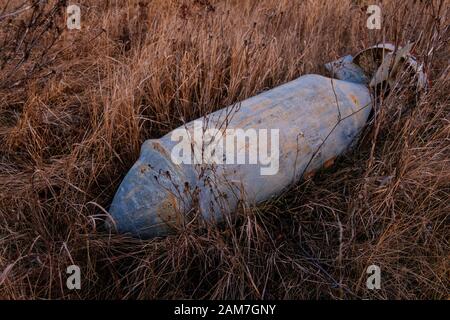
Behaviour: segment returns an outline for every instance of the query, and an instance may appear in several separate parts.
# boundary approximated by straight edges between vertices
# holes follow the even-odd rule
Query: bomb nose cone
[[[161,202],[156,199],[151,191],[146,188],[132,189],[126,186],[121,188],[117,193],[110,208],[110,213],[113,221],[107,224],[111,229],[123,234],[128,234],[143,239],[165,235],[169,232],[169,225],[170,221],[164,221],[170,219],[170,214],[175,215],[175,202],[171,203],[166,201],[166,210],[158,210],[157,204]]]
[[[166,151],[157,141],[149,140],[143,145],[140,157],[127,174],[118,189],[112,203],[109,212],[113,221],[107,222],[107,227],[120,233],[129,234],[135,237],[145,239],[153,237],[166,235],[172,231],[182,226],[184,222],[181,205],[179,199],[179,194],[183,184],[184,177],[180,175],[175,176],[174,173],[178,172],[168,157]]]

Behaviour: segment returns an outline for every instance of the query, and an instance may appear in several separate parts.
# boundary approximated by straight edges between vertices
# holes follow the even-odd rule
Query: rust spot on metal
[[[349,94],[349,95],[351,99],[355,105],[359,106],[359,101],[355,95],[351,94]]]
[[[140,173],[143,174],[147,172],[148,168],[148,166],[146,165],[141,165],[139,168]]]
[[[316,172],[313,170],[314,171],[310,171],[304,174],[304,178],[305,180],[309,180],[313,178],[314,177]]]
[[[325,167],[323,168],[331,168],[329,167],[333,166],[335,159],[335,157],[331,158],[326,161],[325,162],[323,166]]]
[[[173,194],[169,193],[165,199],[156,207],[156,213],[159,218],[170,227],[180,227],[184,221],[183,215],[179,212],[177,204],[177,199]]]
[[[154,149],[163,155],[167,157],[169,156],[165,148],[161,146],[162,145],[158,142],[154,141],[152,145]]]

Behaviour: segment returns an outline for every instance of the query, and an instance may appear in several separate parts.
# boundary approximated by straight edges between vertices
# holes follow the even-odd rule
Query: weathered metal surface
[[[341,80],[315,75],[306,75],[241,102],[236,106],[220,110],[198,120],[203,124],[203,128],[218,128],[226,136],[225,129],[278,129],[279,140],[278,172],[271,175],[262,175],[260,171],[268,166],[259,161],[255,164],[178,164],[173,159],[172,153],[178,142],[174,137],[173,132],[159,139],[149,140],[143,144],[139,158],[123,180],[114,198],[110,211],[113,222],[118,232],[144,238],[164,235],[189,223],[188,214],[193,207],[199,208],[202,215],[206,220],[221,221],[224,214],[232,213],[236,209],[239,199],[251,204],[262,202],[279,193],[285,188],[323,166],[327,166],[353,143],[365,124],[371,110],[371,98],[367,84],[371,79],[354,63],[350,55],[326,66]],[[197,133],[194,121],[178,129],[192,137]],[[250,153],[248,142],[236,147]],[[224,152],[218,156],[225,158],[229,155]],[[275,140],[266,143],[271,147]]]

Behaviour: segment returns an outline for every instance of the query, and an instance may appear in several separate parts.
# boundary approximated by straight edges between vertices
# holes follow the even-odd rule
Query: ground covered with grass
[[[132,0],[126,1],[80,0],[82,30],[66,29],[66,1],[13,0],[0,3],[0,298],[8,299],[56,298],[117,299],[135,298],[338,299],[348,298],[445,299],[449,297],[450,88],[449,1],[382,1],[382,30],[369,30],[366,26],[368,1],[284,1]],[[352,54],[384,40],[401,45],[414,41],[414,55],[423,63],[429,79],[429,90],[419,93],[399,84],[381,101],[355,149],[336,160],[334,166],[292,186],[280,196],[257,207],[243,206],[221,226],[192,227],[170,237],[143,241],[107,232],[102,225],[119,183],[138,156],[141,143],[148,138],[157,138],[188,121],[308,73],[326,74],[323,64],[346,54]],[[69,291],[66,287],[66,267],[73,264],[81,266],[82,290]],[[366,268],[374,263],[381,267],[382,289],[371,291],[366,288]]]

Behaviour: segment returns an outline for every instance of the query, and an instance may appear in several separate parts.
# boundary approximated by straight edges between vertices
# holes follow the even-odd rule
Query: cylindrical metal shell
[[[243,101],[235,106],[223,109],[188,124],[156,140],[148,140],[143,144],[140,157],[126,176],[115,195],[110,212],[118,231],[143,238],[165,235],[175,226],[181,226],[186,222],[184,214],[196,205],[206,219],[220,220],[223,215],[234,211],[240,199],[252,204],[267,200],[307,174],[316,170],[345,151],[355,139],[365,124],[371,110],[371,98],[368,88],[363,84],[328,78],[318,75],[307,75]],[[257,148],[258,156],[266,146],[272,162],[263,164],[260,156],[257,163],[237,163],[236,158],[230,159],[230,150],[217,149],[216,159],[221,159],[223,163],[186,164],[174,159],[174,150],[179,148],[183,132],[193,140],[199,133],[212,128],[218,129],[225,142],[230,129],[241,129],[240,133],[249,133],[244,143],[236,143],[235,154],[244,151],[248,156],[253,146],[248,142],[252,136],[250,129],[257,133]],[[263,141],[263,134],[267,134],[267,140]],[[198,123],[203,124],[198,131]]]

